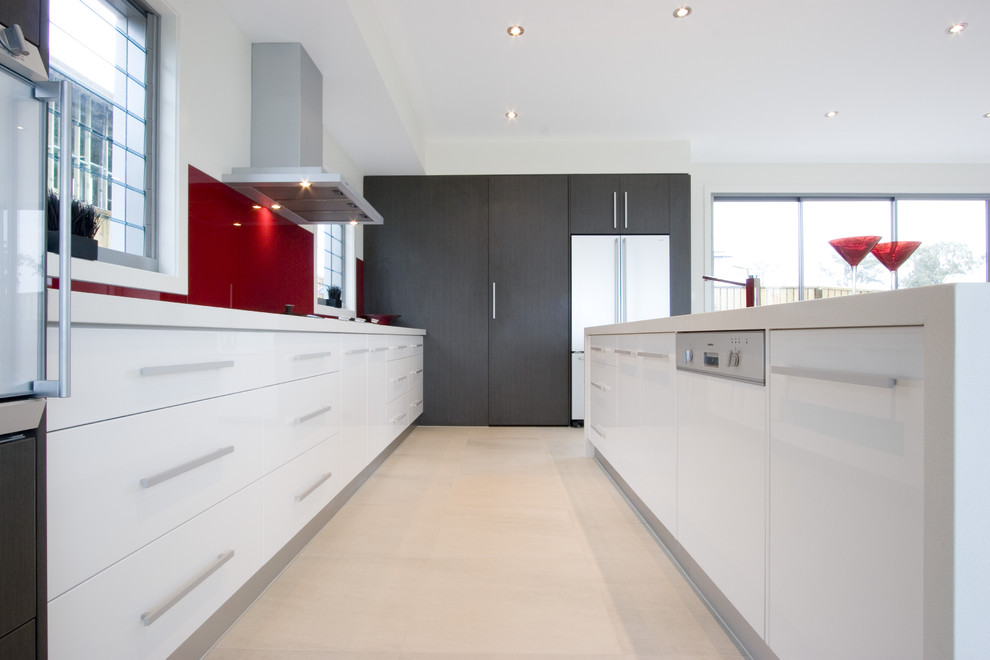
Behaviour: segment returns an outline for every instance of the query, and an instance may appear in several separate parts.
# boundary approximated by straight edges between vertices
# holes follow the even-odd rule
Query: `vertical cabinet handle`
[[[617,229],[617,192],[613,192],[613,229]]]
[[[492,281],[492,319],[496,319],[496,283]]]
[[[629,208],[628,203],[628,191],[624,191],[624,228],[628,230],[628,217],[629,213],[628,212]]]
[[[141,614],[141,620],[144,626],[149,626],[179,602],[218,570],[234,556],[234,550],[229,550],[218,555],[215,561],[202,572],[190,580],[168,597],[150,610]]]

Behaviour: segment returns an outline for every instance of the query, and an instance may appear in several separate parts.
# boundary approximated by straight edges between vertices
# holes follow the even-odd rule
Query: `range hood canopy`
[[[297,224],[383,224],[383,219],[373,206],[352,188],[340,174],[325,172],[322,167],[323,128],[322,123],[323,77],[300,43],[257,43],[252,45],[252,107],[251,166],[235,168],[221,177],[223,182],[263,207]]]

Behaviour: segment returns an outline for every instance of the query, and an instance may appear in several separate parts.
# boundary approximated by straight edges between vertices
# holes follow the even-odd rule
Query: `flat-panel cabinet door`
[[[770,334],[770,388],[769,553],[767,641],[781,658],[870,660],[885,658],[904,660],[924,658],[924,529],[925,449],[923,379],[924,357],[921,327],[775,331]]]
[[[670,232],[670,186],[668,176],[660,174],[627,174],[623,175],[569,175],[568,208],[570,234],[666,234]]]
[[[428,362],[423,385],[426,406],[421,423],[431,425],[488,425],[488,321],[489,317],[488,238],[489,177],[457,176],[428,177],[412,176],[408,177],[365,177],[365,196],[388,220],[384,227],[365,227],[365,307],[369,313],[400,313],[399,325],[428,329],[425,353]]]
[[[670,192],[669,179],[667,175],[648,174],[622,175],[618,193],[622,215],[619,219],[620,234],[670,234]]]
[[[541,176],[495,176],[490,178],[490,283],[489,300],[489,425],[566,425],[570,422],[569,364],[569,243],[567,229],[567,177],[562,175]]]
[[[36,616],[36,591],[37,533],[36,510],[36,442],[33,438],[14,436],[18,439],[4,440],[0,438],[0,525],[0,623],[0,637],[4,636]]]

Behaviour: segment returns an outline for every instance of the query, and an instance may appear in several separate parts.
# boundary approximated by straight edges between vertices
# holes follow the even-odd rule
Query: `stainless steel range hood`
[[[382,216],[338,174],[325,172],[322,167],[323,139],[322,113],[323,83],[321,74],[300,43],[258,43],[252,45],[252,109],[251,166],[234,168],[222,177],[222,181],[258,204],[291,221],[301,225],[334,223],[383,224]]]

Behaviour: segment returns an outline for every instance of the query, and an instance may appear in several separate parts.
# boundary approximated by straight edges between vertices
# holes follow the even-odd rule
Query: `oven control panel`
[[[765,384],[765,332],[761,330],[732,331],[682,332],[676,333],[676,365],[677,369],[760,384]]]

